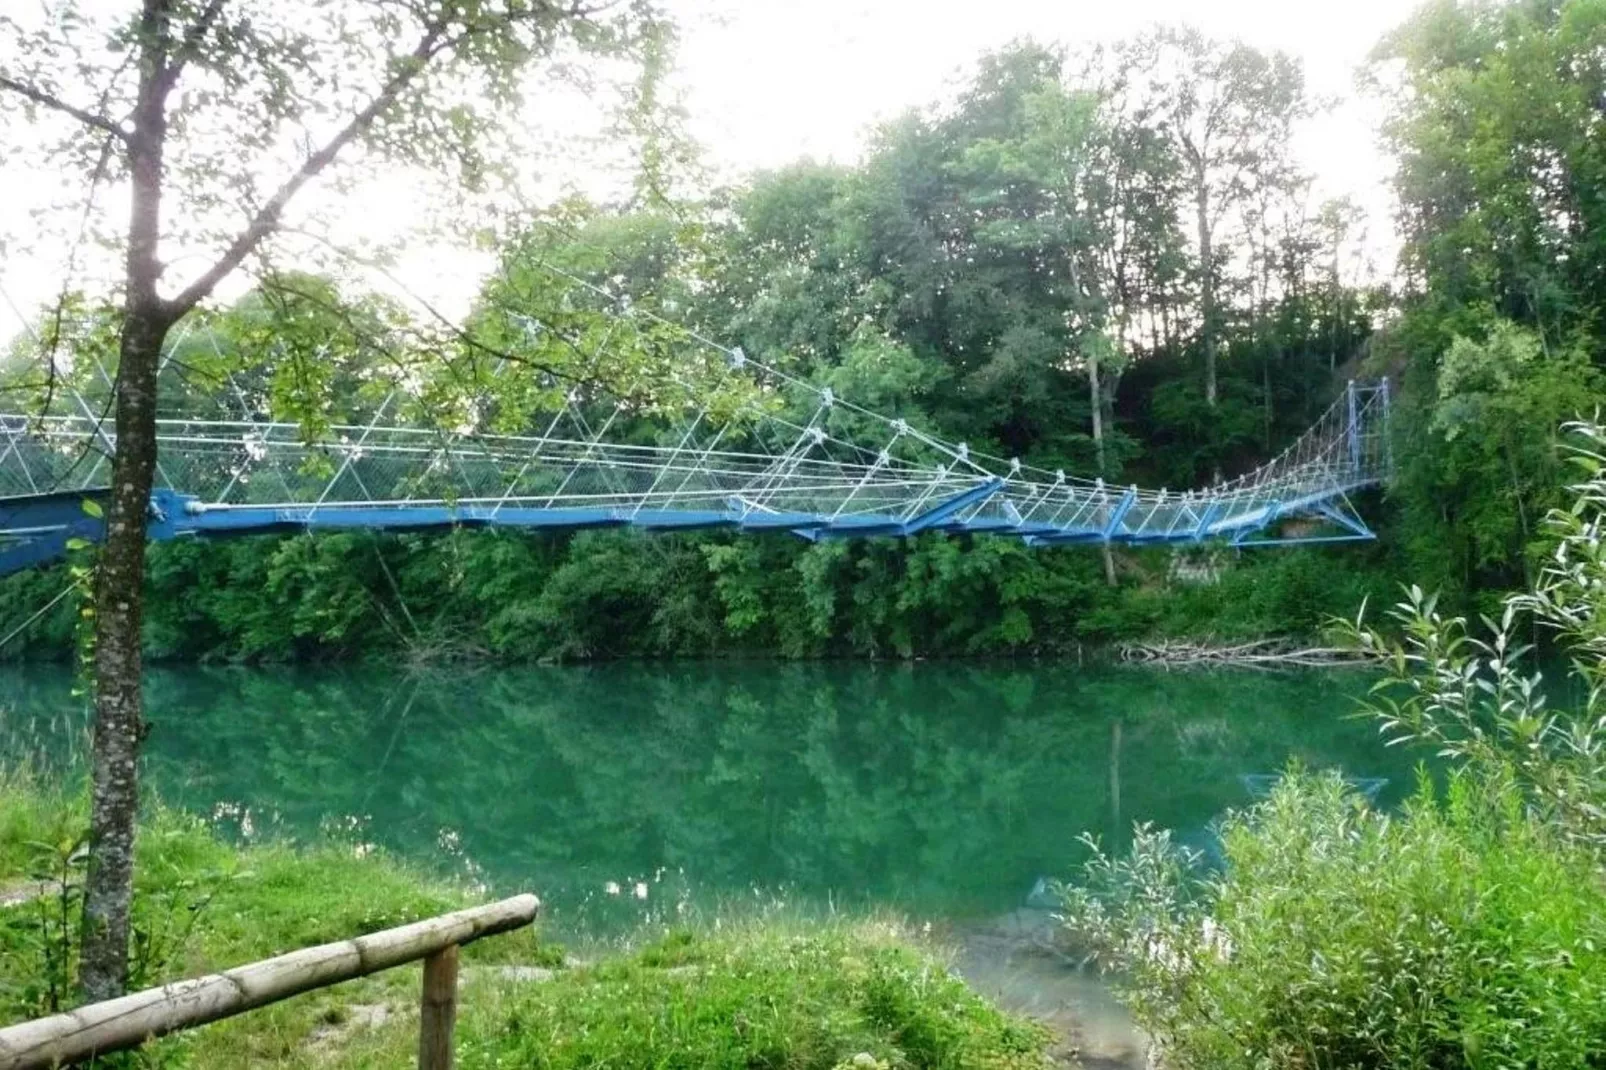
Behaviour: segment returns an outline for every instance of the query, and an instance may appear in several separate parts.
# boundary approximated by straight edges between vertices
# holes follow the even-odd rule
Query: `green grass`
[[[679,931],[635,954],[571,972],[552,983],[503,991],[486,1000],[474,999],[463,1023],[460,1056],[465,1069],[511,1065],[550,1068],[633,1065],[667,1068],[832,1067],[863,1053],[890,1067],[1036,1067],[1041,1063],[1042,1034],[986,1005],[895,925],[865,921],[802,926],[771,921],[699,935]]]
[[[508,964],[562,966],[565,955],[533,929],[487,939],[465,949],[458,1034],[458,1064],[466,1069],[499,1067],[820,1068],[875,1065],[890,1068],[1023,1068],[1044,1066],[1042,1031],[996,1011],[948,972],[941,958],[891,921],[768,919],[724,920],[712,928],[652,934],[639,947],[557,970],[550,981],[513,980],[495,967]],[[343,843],[231,845],[198,818],[153,805],[142,828],[138,849],[135,968],[141,985],[193,975],[416,920],[479,901],[477,892],[418,872],[394,857]],[[419,968],[406,967],[295,998],[149,1045],[140,1061],[163,1067],[393,1067],[414,1059]],[[81,861],[71,859],[87,810],[80,795],[48,788],[26,772],[0,772],[0,890],[58,871],[80,880]],[[59,952],[75,936],[76,911],[53,897],[0,910],[0,1023],[21,1020],[61,1005],[66,987]]]
[[[25,766],[7,766],[0,763],[0,890],[23,877],[30,869],[38,852],[35,843],[55,843],[63,836],[76,834],[87,820],[87,799],[45,785]]]

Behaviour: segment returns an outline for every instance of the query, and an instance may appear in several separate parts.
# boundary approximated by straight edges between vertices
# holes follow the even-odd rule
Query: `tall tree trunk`
[[[125,312],[116,389],[117,444],[105,538],[96,581],[95,712],[93,752],[90,868],[86,879],[80,981],[84,996],[93,1002],[121,994],[126,983],[134,840],[138,803],[138,755],[143,735],[141,629],[146,526],[156,458],[155,409],[158,358],[168,325],[158,311],[129,309]]]
[[[1207,177],[1201,169],[1196,175],[1195,199],[1197,234],[1200,250],[1200,269],[1201,338],[1203,347],[1206,402],[1213,409],[1217,403],[1217,359],[1216,300],[1211,227],[1209,217],[1210,200]]]
[[[1336,373],[1336,364],[1340,346],[1338,341],[1339,327],[1339,319],[1341,312],[1339,244],[1335,238],[1331,266],[1332,310],[1331,315],[1329,369],[1330,374]]]
[[[1103,429],[1103,398],[1100,384],[1099,363],[1097,356],[1088,356],[1087,363],[1089,386],[1092,436],[1094,442],[1096,471],[1102,478],[1106,473],[1106,452]]]
[[[1270,366],[1270,352],[1264,352],[1262,360],[1263,396],[1264,449],[1269,457],[1273,439],[1274,407]]]
[[[1251,327],[1251,335],[1254,346],[1260,352],[1262,361],[1263,412],[1264,428],[1264,449],[1269,457],[1273,438],[1274,406],[1272,391],[1271,363],[1273,355],[1273,331],[1264,331],[1263,326],[1265,313],[1270,310],[1269,285],[1271,266],[1270,235],[1265,232],[1263,222],[1262,227],[1260,254],[1259,293],[1255,302]]]
[[[143,733],[140,647],[146,523],[157,458],[156,417],[158,367],[163,343],[171,327],[245,261],[278,226],[287,203],[393,106],[428,64],[456,44],[447,40],[450,17],[432,18],[404,64],[394,65],[379,91],[315,151],[310,151],[283,184],[261,204],[216,262],[169,301],[159,296],[163,161],[168,133],[166,103],[186,63],[199,53],[227,0],[208,0],[177,40],[173,34],[174,9],[192,8],[175,0],[144,0],[137,27],[138,87],[126,123],[92,122],[122,141],[126,151],[131,199],[118,372],[115,388],[116,445],[106,531],[96,583],[95,717],[90,867],[86,882],[79,983],[87,999],[102,999],[120,992],[126,982],[133,851],[138,800],[138,755]],[[510,27],[521,15],[495,16]]]
[[[1095,447],[1095,460],[1097,473],[1101,478],[1106,475],[1107,468],[1103,416],[1103,392],[1100,384],[1099,361],[1097,356],[1091,355],[1087,358],[1089,385],[1092,434]],[[1114,587],[1117,582],[1112,550],[1108,542],[1102,542],[1101,547],[1106,583]]]
[[[105,533],[95,585],[95,711],[89,869],[86,877],[79,982],[84,996],[94,1002],[120,994],[125,987],[138,793],[138,756],[143,735],[141,629],[147,517],[155,469],[157,372],[162,345],[174,315],[158,294],[163,155],[167,131],[165,103],[170,86],[167,58],[169,10],[166,0],[146,0],[141,21],[141,71],[128,146],[131,198],[125,273],[125,295],[115,392],[116,445]]]

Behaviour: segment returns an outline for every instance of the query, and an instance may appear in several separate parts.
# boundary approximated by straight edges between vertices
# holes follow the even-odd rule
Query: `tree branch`
[[[206,6],[184,33],[183,37],[163,75],[169,89],[176,85],[186,65],[199,54],[206,37],[222,12],[227,0],[208,0]]]
[[[610,386],[604,380],[568,372],[555,365],[532,359],[484,342],[446,316],[416,294],[408,290],[408,296],[415,301],[462,346],[479,354],[523,366],[577,386]],[[258,279],[258,288],[266,293],[281,297],[286,294],[296,297],[323,311],[339,317],[359,340],[385,355],[398,369],[406,370],[406,365],[377,340],[377,335],[360,324],[344,304],[332,304],[320,296],[296,287],[283,274]],[[410,325],[399,329],[425,352],[431,350],[430,341],[421,329]],[[561,331],[552,334],[582,359],[586,353]],[[440,366],[456,375],[454,362],[445,359]]]
[[[47,108],[69,116],[83,124],[114,136],[126,145],[129,141],[129,133],[121,126],[106,117],[68,103],[50,93],[29,84],[0,73],[0,90],[8,90],[24,98]]]
[[[300,189],[331,164],[346,146],[369,129],[377,117],[396,102],[405,88],[426,68],[430,60],[451,42],[444,35],[444,26],[431,25],[401,66],[370,102],[320,148],[305,159],[302,164],[274,193],[214,264],[166,305],[172,319],[181,317],[212,292],[216,285],[240,266],[243,262],[278,225],[284,210]]]

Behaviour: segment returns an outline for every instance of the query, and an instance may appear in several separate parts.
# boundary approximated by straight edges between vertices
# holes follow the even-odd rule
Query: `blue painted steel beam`
[[[1116,541],[1136,545],[1195,543],[1211,537],[1225,537],[1235,545],[1268,545],[1366,540],[1375,537],[1360,519],[1340,507],[1346,488],[1328,487],[1287,502],[1274,502],[1223,522],[1224,502],[1207,502],[1194,524],[1150,532],[1126,530],[1123,523],[1138,499],[1135,491],[1126,491],[1100,524],[1027,522],[996,516],[961,518],[962,514],[1002,491],[1006,483],[992,478],[957,493],[908,520],[888,514],[843,517],[797,512],[758,512],[739,499],[731,499],[728,509],[558,508],[487,504],[381,505],[356,504],[209,508],[193,497],[161,489],[153,493],[148,535],[155,540],[350,529],[413,531],[457,527],[513,527],[527,529],[566,529],[634,526],[647,530],[687,530],[729,528],[753,532],[786,531],[811,540],[827,537],[906,537],[925,532],[1013,534],[1032,546],[1082,545]],[[0,575],[61,558],[71,537],[99,540],[103,523],[84,512],[84,499],[102,500],[105,489],[0,499],[0,539],[10,534],[16,541],[0,545]],[[1344,528],[1347,534],[1278,540],[1261,534],[1284,515],[1313,511]]]
[[[964,510],[985,501],[1003,489],[1005,482],[1000,479],[991,479],[977,486],[955,494],[908,521],[903,521],[883,515],[863,515],[835,518],[814,530],[813,534],[818,537],[867,537],[884,536],[909,537],[929,530],[949,530],[948,525]]]
[[[704,530],[739,526],[740,519],[727,513],[711,511],[644,511],[630,521],[633,525],[649,530]]]
[[[102,505],[109,492],[105,487],[92,490],[48,493],[0,498],[0,531],[12,532],[27,531],[41,531],[69,526],[85,518],[87,514],[84,503],[90,500]]]
[[[110,491],[105,488],[89,489],[0,498],[0,533],[15,536],[17,540],[0,548],[0,576],[57,561],[66,556],[71,540],[99,541],[103,534],[104,520],[89,513],[85,503],[93,500],[100,509]]]
[[[1211,501],[1206,507],[1192,534],[1192,541],[1197,542],[1202,541],[1209,532],[1210,525],[1222,509],[1220,501]]]
[[[1023,527],[1020,523],[1003,518],[985,518],[950,522],[941,526],[938,530],[976,534],[996,533],[1001,534],[1022,534]]]
[[[830,523],[830,519],[812,514],[792,513],[752,513],[739,517],[739,525],[743,530],[762,531],[808,529],[823,527]]]
[[[1320,514],[1357,535],[1369,538],[1374,535],[1366,525],[1357,518],[1344,511],[1329,501],[1315,504],[1315,508]]]
[[[1255,538],[1247,538],[1234,542],[1234,547],[1242,548],[1284,546],[1308,544],[1339,543],[1371,541],[1376,538],[1375,534],[1369,533],[1364,535],[1354,534],[1326,536],[1304,536],[1284,538],[1277,537]]]
[[[80,519],[51,531],[30,538],[0,550],[0,577],[40,565],[52,563],[65,557],[68,551],[68,544],[75,538],[97,543],[103,535],[104,525],[102,520],[83,516],[80,511]]]
[[[1127,514],[1136,502],[1137,494],[1135,489],[1129,487],[1102,532],[1103,540],[1109,542],[1118,531]]]
[[[1026,540],[1028,545],[1035,546],[1083,545],[1097,544],[1106,541],[1103,531],[1068,531],[1064,533],[1030,536]]]
[[[982,503],[1002,490],[1006,484],[1004,480],[994,478],[976,487],[954,495],[904,524],[902,535],[913,535],[943,523],[969,507]]]
[[[1244,540],[1257,532],[1262,531],[1274,524],[1284,513],[1281,501],[1273,500],[1264,510],[1260,521],[1252,526],[1246,525],[1237,529],[1231,540],[1233,545],[1240,545]]]

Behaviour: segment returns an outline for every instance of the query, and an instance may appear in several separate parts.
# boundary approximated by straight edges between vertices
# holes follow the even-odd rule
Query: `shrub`
[[[1164,833],[1141,828],[1130,856],[1116,861],[1095,850],[1081,886],[1065,891],[1067,928],[1123,979],[1129,1003],[1173,1063],[1183,1068],[1341,1068],[1375,1066],[1453,1070],[1490,1067],[1583,1068],[1606,1066],[1606,895],[1601,852],[1606,846],[1606,597],[1606,429],[1581,425],[1579,459],[1587,474],[1572,509],[1549,518],[1557,549],[1531,591],[1506,598],[1503,614],[1476,636],[1464,619],[1441,616],[1434,599],[1415,587],[1392,613],[1401,638],[1389,639],[1358,622],[1349,629],[1356,641],[1386,657],[1387,670],[1373,691],[1371,710],[1392,742],[1426,744],[1456,764],[1441,795],[1424,773],[1415,797],[1395,816],[1372,811],[1334,774],[1314,778],[1295,769],[1264,802],[1223,821],[1224,872],[1205,878]],[[1581,706],[1570,711],[1552,705],[1523,636],[1531,626],[1571,655]]]
[[[1493,800],[1470,776],[1456,775],[1442,800],[1427,781],[1399,815],[1374,813],[1333,774],[1316,778],[1295,772],[1284,779],[1264,802],[1225,821],[1222,831],[1226,868],[1218,879],[1198,877],[1163,834],[1145,833],[1130,858],[1117,862],[1096,854],[1084,887],[1067,892],[1067,924],[1124,977],[1125,994],[1143,1024],[1179,1066],[1227,1070],[1269,1067],[1336,1068],[1593,1067],[1606,1055],[1606,894],[1588,857],[1569,851],[1523,814],[1515,794]]]

